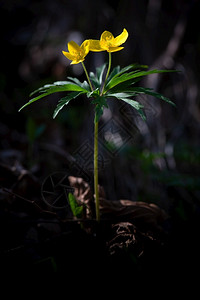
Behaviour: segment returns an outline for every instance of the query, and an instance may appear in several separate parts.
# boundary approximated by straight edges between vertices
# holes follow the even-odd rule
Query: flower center
[[[84,55],[84,52],[81,48],[79,51],[75,51],[74,54],[74,55],[78,61],[79,60],[82,59]]]

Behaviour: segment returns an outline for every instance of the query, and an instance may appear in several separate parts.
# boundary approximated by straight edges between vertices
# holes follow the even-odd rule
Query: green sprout
[[[91,101],[94,106],[94,179],[94,188],[96,215],[96,220],[100,221],[98,181],[98,126],[99,120],[103,113],[104,107],[108,108],[107,100],[110,98],[120,100],[125,102],[132,106],[139,114],[144,121],[146,120],[143,105],[134,99],[137,95],[144,94],[152,96],[165,101],[173,105],[175,105],[170,99],[154,91],[150,88],[141,87],[136,85],[144,77],[148,75],[157,73],[176,72],[176,70],[157,70],[159,69],[147,70],[148,66],[144,65],[134,64],[129,65],[123,68],[119,66],[114,67],[111,72],[111,53],[125,49],[120,45],[124,44],[128,37],[128,33],[125,28],[122,33],[116,37],[108,31],[103,32],[99,40],[85,40],[80,46],[73,41],[68,43],[68,52],[62,51],[67,58],[72,61],[71,64],[76,64],[81,63],[85,72],[87,81],[81,82],[76,78],[68,77],[66,81],[58,81],[51,84],[47,84],[31,93],[31,98],[34,94],[34,97],[21,107],[19,111],[34,102],[51,94],[58,92],[67,92],[66,96],[60,99],[53,114],[53,119],[57,116],[61,109],[72,100],[83,94],[85,94]],[[84,63],[85,58],[91,51],[96,52],[107,51],[109,56],[108,66],[106,75],[104,80],[104,74],[107,64],[97,67],[95,73],[92,72],[88,73]]]

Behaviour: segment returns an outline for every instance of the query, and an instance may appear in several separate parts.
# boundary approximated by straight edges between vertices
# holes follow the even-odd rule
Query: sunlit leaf
[[[135,79],[141,78],[148,75],[157,73],[157,74],[161,73],[176,72],[175,70],[161,70],[153,69],[155,70],[144,71],[136,70],[128,73],[124,73],[120,76],[115,76],[110,80],[106,86],[105,92],[121,83],[126,82],[124,81],[132,80],[132,83],[134,83]]]
[[[76,78],[68,77],[68,79],[69,79],[81,87],[89,91],[90,91],[90,87],[87,81],[81,82]]]
[[[96,74],[95,74],[92,72],[90,72],[89,76],[92,83],[94,87],[100,89],[102,84],[103,79],[103,75],[106,67],[106,64],[104,64],[101,66],[96,68]]]
[[[73,92],[69,94],[58,101],[58,104],[54,112],[53,117],[54,118],[55,118],[61,109],[66,105],[73,99],[74,99],[80,95],[81,94],[83,93],[81,92]]]
[[[133,108],[137,110],[137,111],[140,115],[143,120],[146,120],[146,118],[143,110],[144,106],[138,102],[134,100],[128,98],[128,97],[124,92],[125,96],[126,97],[122,97],[122,93],[120,94],[115,94],[115,97],[113,94],[112,97],[114,97],[127,103],[133,107]]]
[[[125,99],[120,99],[122,100],[130,105],[135,109],[136,109],[139,114],[144,121],[146,121],[146,117],[142,108],[144,107],[136,101],[129,99],[123,98]]]
[[[74,83],[67,81],[64,81],[60,82],[56,82],[53,84],[49,84],[42,87],[30,94],[32,95],[38,92],[40,93],[39,95],[35,97],[30,100],[19,109],[20,112],[22,109],[36,101],[41,99],[42,98],[57,92],[62,92],[75,91],[85,93],[89,92],[88,91],[88,90]]]
[[[107,93],[106,96],[109,97],[115,97],[119,99],[121,98],[125,98],[129,97],[134,96],[138,93],[134,92],[136,93],[132,92],[121,92],[117,93]]]
[[[96,76],[93,72],[90,72],[89,76],[92,83],[95,88],[100,88],[100,85],[98,80]]]
[[[90,98],[91,97],[95,97],[99,95],[99,88],[96,89],[87,93],[87,97]]]
[[[110,74],[107,79],[107,82],[109,82],[114,76],[120,72],[120,66],[115,66],[117,67],[113,68],[112,72]]]
[[[107,64],[104,64],[100,67],[96,68],[96,76],[100,85],[102,84],[103,79],[103,75]]]
[[[159,99],[166,101],[166,102],[175,106],[176,106],[174,102],[173,102],[168,98],[161,94],[153,91],[153,90],[149,88],[137,87],[133,87],[126,91],[129,92],[135,92],[137,94],[145,94],[150,95]]]
[[[112,71],[108,78],[107,83],[108,86],[110,80],[113,78],[119,77],[121,75],[126,72],[130,70],[136,69],[140,70],[141,69],[145,69],[149,67],[146,65],[142,65],[135,63],[136,64],[132,64],[125,67],[121,69],[120,70],[120,66],[115,67]]]
[[[70,206],[70,207],[74,216],[78,218],[81,218],[83,214],[83,206],[78,204],[76,199],[74,195],[71,193],[68,194],[68,198]]]

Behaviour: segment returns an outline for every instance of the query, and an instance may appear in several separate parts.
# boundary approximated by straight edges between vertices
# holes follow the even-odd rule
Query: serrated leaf
[[[66,77],[69,79],[73,82],[77,84],[81,87],[89,91],[90,91],[90,87],[87,81],[85,79],[82,83],[78,78],[74,77],[76,78],[72,77]]]
[[[134,92],[136,93],[132,92],[119,92],[115,93],[106,93],[106,96],[109,97],[115,97],[119,99],[121,98],[125,98],[129,97],[134,96],[138,93]]]
[[[58,101],[58,104],[55,110],[54,109],[53,118],[55,118],[61,109],[66,105],[73,99],[74,99],[80,95],[81,94],[83,93],[81,92],[73,92],[71,93],[66,96],[62,98]]]
[[[52,93],[44,93],[30,100],[28,101],[30,102],[28,102],[21,107],[18,111],[19,112],[24,108],[27,106],[40,99],[51,94]]]
[[[67,78],[69,79],[81,87],[89,91],[90,91],[90,87],[87,81],[81,82],[76,78],[70,77]]]
[[[141,65],[137,63],[133,64],[132,64],[125,67],[121,69],[120,70],[120,66],[115,67],[109,76],[107,81],[107,85],[108,85],[110,80],[113,78],[115,78],[132,69],[132,70],[135,69],[141,70],[139,69],[145,69],[149,67],[146,65]]]
[[[113,69],[108,77],[107,81],[109,84],[109,82],[114,76],[120,72],[120,66],[119,65],[114,68]]]
[[[68,198],[70,206],[70,207],[74,216],[78,218],[81,218],[83,213],[83,206],[78,204],[76,199],[74,195],[71,193],[68,194]]]
[[[96,68],[96,74],[95,74],[92,72],[90,72],[89,76],[91,81],[95,88],[96,88],[100,89],[102,84],[104,71],[105,71],[106,64],[104,64],[101,66]]]
[[[99,105],[96,105],[95,108],[95,114],[96,118],[95,118],[94,122],[98,122],[100,118],[103,114],[103,111],[104,107]]]
[[[142,79],[139,78],[134,80],[128,80],[124,82],[120,83],[116,86],[110,89],[105,91],[104,93],[105,97],[107,94],[120,93],[127,92],[130,88],[134,86],[134,84],[138,81]]]
[[[105,92],[114,87],[117,86],[117,85],[129,80],[133,80],[132,81],[133,84],[135,81],[135,79],[141,78],[148,75],[157,73],[157,74],[161,73],[176,72],[178,71],[174,70],[161,70],[153,69],[155,70],[145,71],[138,71],[138,70],[127,73],[125,73],[120,76],[113,77],[110,81],[106,86],[106,88]]]
[[[119,77],[117,73],[117,77],[116,74],[106,85],[105,92],[118,85],[119,84],[131,79],[133,78],[131,76],[137,72],[138,71],[133,71],[133,72],[121,74]]]
[[[119,99],[127,103],[133,107],[133,108],[137,110],[141,117],[145,122],[146,118],[146,117],[143,110],[144,106],[142,105],[138,102],[134,100],[126,98],[121,98]]]
[[[99,85],[103,84],[102,83],[103,77],[103,75],[107,64],[103,64],[101,67],[97,67],[96,70],[96,76],[98,80]]]
[[[39,92],[40,93],[45,93],[50,92],[52,93],[66,91],[81,91],[88,92],[88,90],[77,84],[73,82],[69,81],[57,81],[59,82],[55,82],[52,84],[47,84],[32,92],[30,95],[31,96]]]
[[[100,85],[98,80],[93,72],[90,72],[89,76],[92,83],[95,88],[100,88],[101,85]]]
[[[74,91],[85,93],[86,93],[89,91],[85,89],[76,84],[71,83],[71,82],[66,84],[66,80],[65,83],[65,84],[62,82],[56,82],[53,84],[46,85],[43,87],[35,91],[30,95],[32,95],[39,91],[40,93],[41,94],[35,97],[30,100],[19,109],[19,111],[20,111],[27,106],[40,99],[49,95],[57,92]]]
[[[108,107],[108,105],[105,97],[101,96],[100,96],[96,98],[90,103],[95,104],[102,106]]]
[[[140,93],[150,95],[159,99],[163,100],[168,103],[174,106],[176,106],[174,102],[173,102],[168,98],[161,94],[157,92],[154,92],[152,89],[148,88],[138,87],[134,87],[130,89],[129,88],[128,92],[134,92],[138,94]]]
[[[130,97],[130,94],[126,93],[116,93],[114,94],[110,94],[109,97],[113,97],[123,101],[127,103],[133,107],[135,109],[136,109],[142,118],[143,120],[147,120],[146,119],[145,115],[143,111],[144,106],[138,102],[127,97]]]
[[[91,97],[95,97],[99,96],[99,89],[98,88],[92,91],[87,93],[87,97],[90,98]]]
[[[103,113],[103,111],[104,107],[108,108],[108,105],[105,97],[101,96],[100,96],[96,98],[90,103],[96,104],[95,109],[96,117],[95,122],[98,122],[100,118]]]

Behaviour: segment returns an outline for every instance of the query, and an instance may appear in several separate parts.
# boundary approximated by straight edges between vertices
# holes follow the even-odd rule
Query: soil
[[[46,204],[41,198],[41,186],[36,178],[28,171],[17,168],[11,168],[1,163],[2,184],[1,195],[1,250],[0,254],[1,274],[6,282],[28,282],[32,289],[37,283],[46,286],[44,282],[52,283],[56,287],[68,283],[70,287],[78,285],[98,287],[98,283],[111,288],[111,283],[118,284],[121,288],[128,285],[127,290],[133,285],[135,289],[144,284],[149,283],[162,285],[166,288],[177,283],[177,277],[180,282],[187,280],[198,267],[198,252],[199,246],[194,238],[197,233],[193,228],[198,229],[197,224],[188,223],[174,224],[172,217],[167,215],[166,212],[153,203],[147,203],[139,201],[121,200],[112,201],[105,199],[104,187],[99,187],[100,203],[100,212],[101,218],[99,222],[95,221],[94,200],[91,188],[84,179],[72,176],[68,177],[69,186],[73,192],[79,204],[84,206],[83,217],[78,219],[73,215],[69,205],[62,207],[62,203],[56,202],[58,191],[60,194],[60,187],[53,191],[57,196],[53,198],[51,193],[46,199]]]

